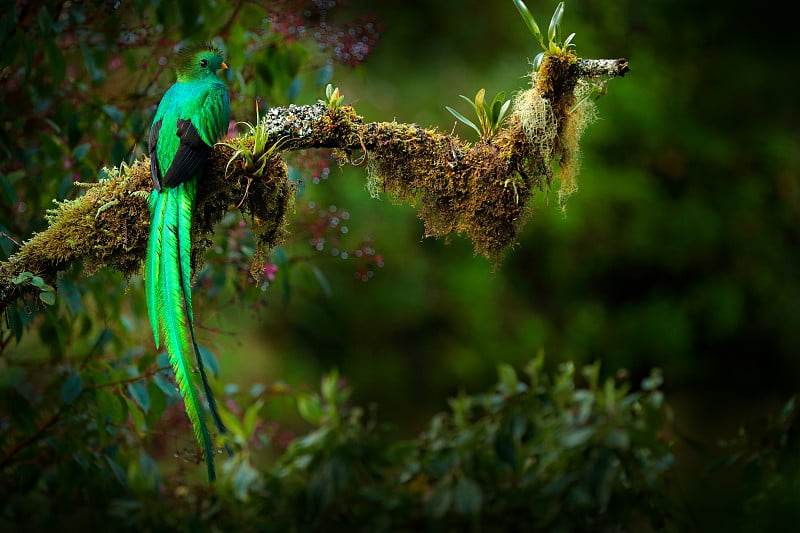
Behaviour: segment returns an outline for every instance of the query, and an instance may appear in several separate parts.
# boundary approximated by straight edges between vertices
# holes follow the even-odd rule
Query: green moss
[[[509,180],[514,180],[517,174],[509,138],[501,134],[492,140],[471,145],[439,132],[414,125],[403,125],[394,123],[368,124],[367,132],[372,140],[371,162],[371,178],[380,186],[371,185],[372,189],[380,189],[396,201],[404,201],[416,206],[425,225],[426,235],[448,238],[450,234],[463,234],[473,241],[475,252],[497,260],[506,248],[514,242],[530,190],[525,181],[515,182],[515,187],[508,187]]]
[[[35,235],[25,243],[19,252],[2,265],[0,276],[6,282],[19,271],[30,271],[51,282],[55,281],[57,273],[75,262],[82,262],[84,271],[89,275],[103,267],[111,267],[129,276],[139,272],[145,255],[149,229],[149,214],[147,198],[153,188],[147,159],[105,171],[110,177],[93,184],[78,184],[87,191],[77,199],[59,203],[46,214],[50,226],[46,231]],[[233,149],[218,145],[210,167],[199,183],[193,226],[192,260],[195,271],[202,267],[204,254],[211,241],[214,226],[227,211],[241,205],[242,212],[249,218],[258,237],[259,257],[283,239],[294,199],[294,187],[288,179],[285,164],[277,157],[272,158],[262,171],[256,174],[241,166],[229,167],[227,179],[225,165]],[[240,142],[245,145],[253,139],[242,138]]]

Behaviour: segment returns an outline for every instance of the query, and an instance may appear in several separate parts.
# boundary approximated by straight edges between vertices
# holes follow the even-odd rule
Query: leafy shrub
[[[643,381],[641,389],[633,392],[628,380],[600,379],[599,363],[578,369],[571,363],[562,364],[553,374],[546,372],[542,355],[530,362],[521,374],[508,364],[499,366],[499,383],[481,395],[460,394],[450,400],[450,412],[437,414],[419,437],[409,440],[393,440],[390,427],[377,421],[374,411],[347,403],[351,392],[335,372],[323,378],[320,393],[303,392],[284,396],[295,402],[302,417],[314,427],[308,432],[293,439],[282,454],[275,430],[267,439],[259,438],[266,388],[260,388],[241,409],[222,411],[231,431],[228,443],[239,450],[224,462],[217,487],[189,483],[185,476],[166,473],[170,460],[155,461],[143,450],[126,444],[142,437],[141,429],[152,415],[160,417],[174,392],[159,380],[129,382],[138,389],[131,405],[127,395],[104,396],[103,387],[86,390],[74,375],[67,378],[60,390],[66,412],[70,401],[84,411],[68,415],[83,426],[68,433],[73,442],[58,445],[74,454],[51,462],[47,444],[37,447],[37,457],[4,465],[6,480],[13,480],[0,514],[4,526],[50,527],[66,521],[99,529],[161,530],[167,528],[222,531],[443,530],[474,526],[487,530],[599,530],[645,524],[661,529],[671,513],[664,475],[674,463],[671,447],[659,434],[671,415],[659,387],[662,381],[657,371]],[[85,442],[108,432],[116,425],[116,435],[109,444],[94,449]],[[258,451],[264,441],[277,458],[259,462]],[[56,435],[41,440],[57,442]]]

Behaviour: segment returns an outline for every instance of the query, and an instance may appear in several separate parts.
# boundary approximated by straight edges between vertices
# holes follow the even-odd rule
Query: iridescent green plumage
[[[230,113],[227,89],[215,73],[218,69],[225,68],[220,51],[206,45],[183,49],[175,58],[177,82],[166,92],[158,107],[151,130],[149,148],[154,189],[149,199],[151,224],[145,268],[145,283],[149,317],[157,349],[162,339],[174,371],[177,383],[196,437],[204,452],[210,481],[215,479],[213,441],[206,425],[203,403],[195,385],[195,362],[214,423],[220,432],[224,432],[208,382],[203,361],[196,343],[193,322],[191,290],[191,222],[195,199],[197,178],[201,176],[213,146],[227,131]]]

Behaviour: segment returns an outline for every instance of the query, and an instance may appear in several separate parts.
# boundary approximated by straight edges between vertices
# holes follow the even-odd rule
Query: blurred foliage
[[[245,394],[228,394],[222,413],[237,454],[224,462],[215,490],[164,473],[149,452],[160,445],[157,434],[181,410],[174,387],[165,383],[160,361],[144,373],[131,367],[117,372],[90,367],[66,377],[60,389],[62,406],[51,416],[63,419],[60,432],[41,447],[64,457],[15,462],[10,468],[15,487],[0,506],[0,524],[5,531],[13,527],[40,531],[66,522],[98,530],[128,530],[319,531],[355,530],[382,531],[487,527],[490,531],[523,528],[567,531],[639,526],[661,528],[678,523],[662,477],[675,461],[660,431],[671,415],[660,390],[661,376],[656,372],[634,393],[627,381],[599,380],[599,363],[578,369],[567,363],[552,375],[544,372],[542,354],[525,366],[524,379],[509,365],[499,366],[499,382],[484,394],[454,396],[449,412],[436,415],[419,439],[393,440],[386,425],[377,421],[374,411],[349,404],[350,389],[336,372],[323,376],[319,392],[290,392],[279,386],[256,388]],[[277,396],[296,402],[299,413],[312,426],[281,448],[282,429],[264,417],[265,405]],[[282,453],[271,467],[259,468],[253,456],[266,450]],[[189,454],[175,453],[178,464],[196,459]],[[95,513],[97,502],[107,502],[107,515]],[[31,423],[37,416],[24,410],[18,417]]]
[[[108,271],[85,278],[77,267],[57,280],[57,296],[22,302],[6,315],[0,334],[0,463],[4,526],[21,513],[47,524],[71,515],[75,526],[96,521],[96,509],[114,500],[109,512],[139,530],[172,519],[186,529],[210,520],[258,528],[260,511],[285,522],[296,511],[312,524],[332,517],[333,507],[358,519],[375,508],[375,519],[438,520],[452,528],[472,525],[475,502],[481,500],[478,520],[519,509],[506,484],[511,473],[534,472],[544,480],[524,488],[543,507],[531,520],[545,525],[554,509],[574,509],[556,517],[575,529],[605,525],[629,512],[660,527],[660,514],[673,511],[713,530],[726,524],[732,530],[797,523],[797,453],[795,404],[768,423],[742,423],[779,411],[800,378],[800,277],[800,149],[796,123],[791,16],[771,18],[769,51],[741,38],[742,21],[751,20],[750,4],[573,0],[566,5],[569,29],[580,35],[580,57],[628,57],[633,70],[599,102],[600,119],[583,136],[583,172],[567,213],[540,197],[519,245],[498,269],[471,254],[469,243],[426,241],[411,209],[374,202],[364,190],[364,170],[332,168],[328,154],[296,154],[289,163],[300,192],[291,241],[273,253],[258,281],[248,276],[255,243],[244,220],[231,213],[221,225],[194,290],[199,342],[220,359],[219,395],[225,398],[235,448],[216,501],[201,484],[189,429],[148,334],[140,282]],[[4,259],[28,236],[42,228],[50,201],[80,194],[73,182],[102,180],[101,167],[140,156],[158,98],[172,81],[167,60],[184,43],[212,39],[225,48],[234,121],[253,122],[255,107],[317,101],[330,81],[367,120],[392,120],[449,128],[455,123],[443,104],[482,88],[492,95],[526,88],[529,62],[538,51],[512,2],[312,2],[134,2],[5,2],[0,17],[0,254]],[[487,402],[499,389],[477,398],[458,391],[489,389],[498,363],[521,366],[543,346],[550,355],[549,368],[600,360],[607,371],[625,367],[636,382],[662,367],[675,410],[674,481],[660,485],[668,454],[661,441],[620,451],[603,440],[613,428],[634,436],[634,412],[615,420],[598,411],[604,389],[578,388],[591,405],[593,433],[575,448],[562,446],[573,422],[527,390],[506,398],[496,412]],[[514,441],[515,465],[500,459],[495,439],[525,405],[543,412],[524,412],[526,426],[542,416],[555,439],[536,452],[537,435]],[[377,423],[374,414],[302,389],[334,366],[347,376],[354,404],[377,404],[392,430]],[[632,478],[644,492],[621,494],[620,468],[632,468],[636,449],[655,453],[631,470],[657,479]],[[641,406],[655,397],[653,391],[629,392],[619,383],[613,390]],[[371,468],[341,474],[342,453]],[[551,471],[521,460],[546,452],[554,462]],[[311,433],[293,412],[297,400],[304,418],[320,421]],[[677,493],[685,496],[689,513],[671,507]],[[415,464],[415,476],[401,483],[398,472]],[[329,419],[331,405],[340,405],[338,426]],[[453,412],[436,418],[449,396]],[[528,4],[541,17],[553,7]],[[600,474],[614,481],[596,489]]]

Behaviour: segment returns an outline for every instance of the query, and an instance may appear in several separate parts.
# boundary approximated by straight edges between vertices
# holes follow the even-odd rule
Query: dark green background
[[[627,77],[610,82],[608,95],[598,101],[600,120],[585,133],[580,188],[562,215],[555,194],[540,195],[519,244],[496,271],[483,258],[472,258],[469,242],[418,241],[424,231],[410,209],[365,199],[360,171],[333,172],[327,184],[307,189],[309,196],[346,205],[353,214],[352,230],[371,233],[387,264],[368,285],[350,284],[346,265],[331,298],[274,309],[262,333],[285,366],[296,350],[322,368],[335,364],[385,407],[408,413],[409,401],[441,405],[447,393],[489,381],[496,361],[522,362],[542,347],[552,359],[602,360],[608,373],[623,366],[638,374],[655,365],[665,369],[668,391],[686,395],[687,414],[739,419],[739,409],[785,397],[797,384],[800,310],[798,279],[798,140],[793,122],[792,49],[779,17],[767,15],[766,32],[757,30],[762,16],[746,6],[680,5],[676,2],[630,3],[569,2],[563,27],[577,33],[578,53],[584,57],[628,57],[632,70]],[[354,73],[337,71],[334,80],[367,120],[412,121],[449,130],[455,122],[443,106],[465,110],[457,94],[473,95],[478,88],[510,93],[526,87],[527,61],[538,51],[510,2],[407,2],[370,9],[387,28],[372,57]],[[550,6],[530,5],[542,25],[548,21]],[[455,130],[468,139],[472,133],[462,125]]]
[[[473,254],[469,241],[426,239],[412,208],[369,198],[364,170],[332,166],[330,177],[317,186],[307,182],[299,206],[309,200],[348,209],[351,238],[369,235],[386,263],[367,284],[354,280],[352,263],[323,253],[310,259],[325,275],[331,291],[322,290],[307,270],[295,269],[290,276],[291,298],[275,282],[264,296],[262,311],[195,290],[200,340],[218,355],[223,381],[244,386],[282,381],[301,388],[335,366],[355,388],[357,403],[376,403],[383,419],[397,424],[399,433],[413,434],[459,390],[476,391],[494,381],[497,362],[522,364],[543,349],[551,366],[567,360],[601,361],[607,375],[624,367],[638,378],[655,366],[664,369],[666,395],[677,411],[675,429],[703,445],[695,449],[678,437],[677,455],[685,473],[716,455],[716,439],[734,435],[739,424],[775,410],[796,390],[800,374],[800,172],[795,66],[797,50],[788,14],[773,6],[741,3],[570,1],[562,24],[582,57],[630,59],[631,73],[610,83],[608,95],[598,101],[600,120],[585,132],[579,190],[563,213],[555,193],[538,195],[519,243],[498,267]],[[331,16],[347,21],[352,14],[370,13],[386,30],[367,61],[355,69],[336,66],[332,81],[367,120],[409,122],[451,130],[455,122],[444,105],[467,111],[458,94],[525,90],[530,61],[539,50],[510,1],[358,2]],[[19,240],[44,227],[42,215],[52,198],[69,196],[73,170],[84,181],[95,180],[101,165],[117,165],[130,147],[130,138],[146,131],[149,112],[170,80],[165,72],[142,97],[137,112],[121,116],[119,129],[130,129],[124,141],[108,132],[106,103],[126,110],[117,93],[89,84],[74,90],[85,95],[79,108],[62,106],[50,72],[30,73],[31,98],[26,106],[3,104],[2,169],[4,180],[2,229]],[[85,284],[106,297],[86,311],[116,321],[121,312],[127,332],[152,350],[138,283],[123,294],[119,278],[100,273]],[[310,68],[295,103],[311,103],[323,94]],[[10,352],[34,357],[47,351],[38,337],[29,335]],[[50,48],[43,48],[50,69],[85,68],[86,54],[48,62]],[[252,93],[232,103],[236,120],[252,120]],[[208,37],[204,27],[176,24],[172,31],[188,40]],[[130,77],[153,75],[152,57],[125,66]],[[528,2],[541,25],[545,27],[554,5]],[[25,53],[8,44],[2,66],[25,60]],[[68,132],[49,140],[45,119]],[[15,193],[26,200],[27,210],[11,212]],[[288,103],[284,93],[266,97],[270,103]],[[294,243],[289,250],[308,255],[304,242]],[[472,140],[472,131],[459,124],[455,132]],[[62,160],[70,153],[76,166],[65,171]],[[120,340],[111,347],[121,352],[132,348]],[[84,142],[92,143],[89,153],[75,154]],[[73,282],[81,287],[85,280],[73,272]],[[2,244],[6,255],[14,250],[6,239]]]

